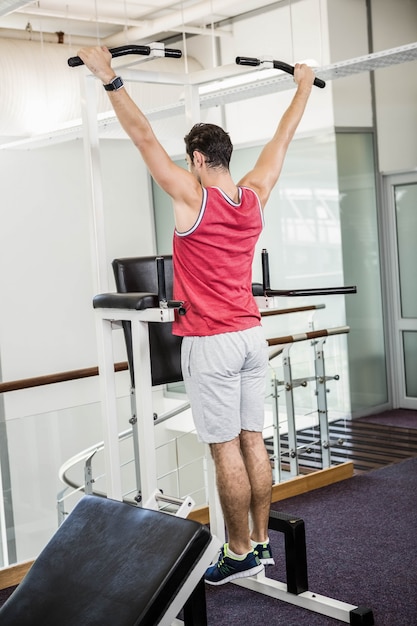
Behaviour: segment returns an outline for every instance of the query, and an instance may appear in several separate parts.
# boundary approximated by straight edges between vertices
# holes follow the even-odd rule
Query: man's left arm
[[[239,181],[238,185],[250,187],[256,191],[264,208],[270,194],[280,175],[288,147],[303,116],[310,94],[315,75],[312,69],[306,65],[295,64],[294,79],[297,84],[297,90],[289,106],[284,113],[271,140],[263,148],[253,169],[249,172]]]

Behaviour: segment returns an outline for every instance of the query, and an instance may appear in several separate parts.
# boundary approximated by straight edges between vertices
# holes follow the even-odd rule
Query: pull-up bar
[[[155,50],[164,52],[162,56],[173,58],[181,58],[182,54],[182,51],[178,49],[166,48],[156,48],[152,46],[142,45],[126,45],[108,49],[113,58],[132,54],[146,56],[150,56],[151,52]],[[79,66],[84,64],[79,56],[68,58],[68,65],[71,67]]]
[[[264,64],[267,66],[271,66],[275,69],[281,70],[294,76],[294,67],[282,61],[276,60],[271,61],[267,60],[262,60],[257,58],[249,57],[245,57],[237,56],[236,59],[236,64],[246,66],[250,66],[255,67]],[[322,79],[315,77],[313,84],[319,88],[323,88],[327,85]]]

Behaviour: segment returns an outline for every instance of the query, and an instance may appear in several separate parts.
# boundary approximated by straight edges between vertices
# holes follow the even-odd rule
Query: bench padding
[[[48,543],[24,579],[0,610],[0,623],[4,626],[136,626],[156,626],[211,541],[211,535],[206,527],[196,522],[157,511],[144,509],[96,496],[84,496]]]

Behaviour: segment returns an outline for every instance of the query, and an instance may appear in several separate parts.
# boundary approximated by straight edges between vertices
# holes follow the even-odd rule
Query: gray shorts
[[[247,330],[200,337],[196,336],[183,338],[181,355],[183,376],[187,394],[190,401],[195,425],[199,439],[206,443],[220,443],[232,440],[243,430],[262,432],[264,423],[264,411],[268,349],[262,325]]]

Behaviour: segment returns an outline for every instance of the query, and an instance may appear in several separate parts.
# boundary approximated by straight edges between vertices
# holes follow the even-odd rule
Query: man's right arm
[[[192,223],[201,206],[202,191],[200,185],[191,173],[175,164],[156,137],[149,122],[144,114],[130,97],[126,90],[122,89],[107,92],[116,115],[122,127],[139,150],[154,180],[173,198],[176,226],[180,230],[184,230],[183,222]],[[111,54],[106,47],[94,47],[80,49],[78,54],[90,71],[105,84],[109,84],[116,75],[111,66]]]

